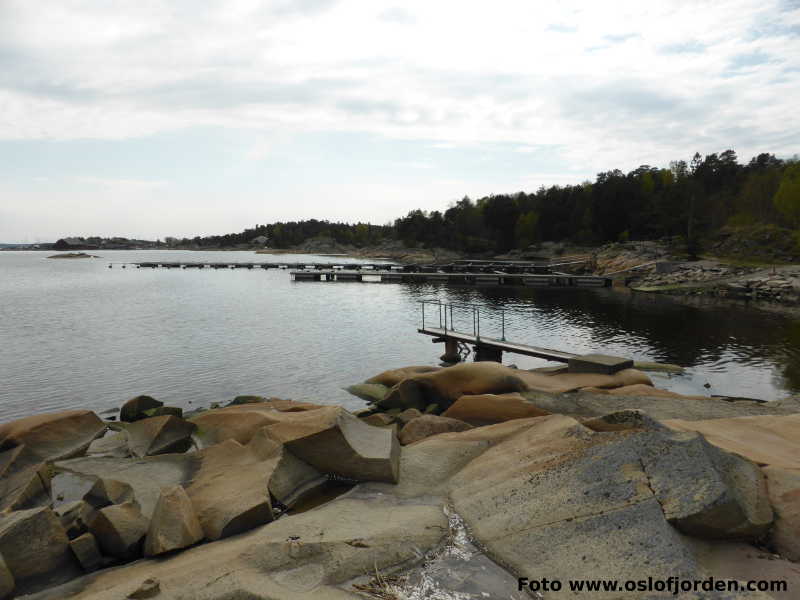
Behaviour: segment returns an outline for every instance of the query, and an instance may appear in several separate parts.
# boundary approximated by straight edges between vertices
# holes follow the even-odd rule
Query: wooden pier
[[[485,275],[506,274],[558,274],[555,269],[576,267],[587,263],[585,258],[557,261],[512,261],[490,260],[457,260],[446,262],[407,264],[399,264],[388,262],[214,262],[192,261],[157,261],[122,263],[109,263],[109,269],[115,264],[130,265],[137,268],[192,269],[286,269],[294,271],[341,272],[346,279],[349,272],[380,272],[384,274],[401,273],[438,275],[443,274]]]
[[[499,272],[425,272],[391,271],[315,270],[294,270],[290,273],[294,281],[310,281],[406,283],[444,283],[462,285],[482,285],[521,286],[545,288],[560,287],[594,288],[601,287],[610,287],[612,282],[610,278],[585,275],[517,273]]]
[[[445,343],[445,352],[441,358],[447,362],[459,362],[465,353],[460,350],[472,345],[475,361],[491,361],[502,362],[502,354],[506,352],[548,360],[566,364],[569,372],[612,374],[633,366],[633,360],[604,354],[579,354],[544,348],[509,341],[505,339],[505,310],[500,310],[501,326],[501,338],[489,337],[481,334],[481,315],[479,306],[431,301],[421,301],[422,313],[422,323],[417,332],[433,337],[433,343]],[[471,333],[454,329],[453,322],[454,308],[471,313]],[[426,322],[426,307],[437,308],[438,318],[434,317],[434,323]]]

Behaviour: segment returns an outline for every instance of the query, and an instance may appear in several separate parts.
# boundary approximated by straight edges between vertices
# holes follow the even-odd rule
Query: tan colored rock
[[[390,387],[379,383],[362,383],[349,386],[345,390],[351,394],[370,403],[374,403],[383,399],[389,391]]]
[[[191,435],[197,430],[197,424],[169,415],[140,419],[130,425],[127,429],[128,444],[132,454],[140,458],[147,456],[159,454],[184,452],[192,446]]]
[[[779,467],[769,466],[763,468],[767,481],[769,497],[775,512],[775,521],[771,536],[774,545],[777,551],[785,557],[793,561],[800,562],[800,469],[786,469]]]
[[[131,456],[131,452],[128,443],[128,438],[126,430],[109,434],[97,439],[92,442],[86,452],[87,455],[109,456],[119,458],[123,458]]]
[[[180,486],[176,486],[163,491],[154,511],[144,543],[144,556],[153,556],[188,547],[202,540],[204,536],[203,531],[192,504],[184,489]]]
[[[0,554],[0,600],[10,597],[10,596],[14,589],[15,585],[15,581],[12,573],[5,562],[4,558]]]
[[[363,422],[373,426],[382,427],[391,426],[395,422],[395,418],[385,413],[376,413],[360,418]]]
[[[57,516],[48,508],[42,507],[26,510],[15,511],[3,517],[0,521],[0,552],[18,585],[23,580],[45,579],[60,571],[74,571],[76,565],[68,547],[68,538]]]
[[[241,404],[205,411],[189,420],[199,427],[195,437],[204,448],[227,440],[232,439],[243,445],[248,443],[256,432],[263,427],[280,421],[296,413],[319,409],[320,405],[276,399],[263,402]]]
[[[119,504],[135,501],[135,494],[131,485],[123,481],[99,477],[95,482],[88,492],[84,497],[85,501],[94,508],[98,508],[114,504]]]
[[[193,505],[205,535],[210,541],[243,532],[273,520],[273,514],[268,486],[278,462],[277,457],[265,461],[249,448],[231,439],[205,449],[199,453],[200,463],[196,473],[186,487],[186,491]]]
[[[35,415],[0,425],[0,447],[7,448],[24,445],[42,460],[55,461],[82,455],[89,446],[91,442],[105,432],[106,426],[98,416],[88,410],[72,410],[60,412]]]
[[[290,452],[323,473],[332,474],[361,481],[381,481],[393,483],[397,481],[399,454],[399,444],[392,430],[369,426],[341,407],[328,407],[297,414],[293,418],[265,427],[270,438],[285,445]]]
[[[407,424],[412,420],[419,417],[423,414],[420,410],[414,408],[410,408],[405,410],[398,414],[396,418],[397,422],[403,426]]]
[[[529,418],[549,415],[549,412],[540,408],[517,393],[501,394],[463,395],[454,402],[441,416],[457,419],[476,426],[507,421],[513,419]]]
[[[265,430],[261,430],[253,438],[247,447],[263,460],[273,460],[277,462],[268,483],[269,492],[276,500],[288,508],[291,508],[326,485],[327,477],[314,468],[295,456],[281,444],[276,442],[270,438]]]
[[[463,431],[473,428],[469,424],[459,420],[435,415],[424,415],[410,421],[400,432],[399,436],[399,440],[402,445],[408,445],[437,434],[461,431]]]
[[[157,400],[147,395],[139,395],[125,402],[121,408],[119,417],[121,422],[134,422],[148,417],[145,411],[157,408],[163,406],[163,402]]]
[[[82,500],[78,500],[56,506],[53,510],[58,517],[69,539],[74,539],[88,531],[88,523],[93,516],[94,510],[88,503]]]
[[[103,558],[101,554],[95,538],[93,534],[87,532],[68,542],[71,549],[84,571],[91,572],[100,568],[103,564]]]
[[[137,505],[131,502],[108,506],[98,510],[89,525],[89,529],[96,539],[103,553],[107,555],[126,560],[134,559],[141,555],[141,543],[148,529],[148,519],[143,516]]]
[[[491,361],[472,362],[464,363],[436,371],[408,377],[400,381],[378,405],[384,409],[399,407],[403,409],[413,407],[422,410],[430,403],[436,403],[446,409],[463,395],[504,394],[533,390],[556,394],[564,393],[586,387],[610,388],[642,383],[652,384],[648,376],[634,369],[624,369],[612,375],[585,373],[560,373],[550,374],[513,369]]]
[[[423,374],[440,371],[441,367],[425,366],[409,366],[396,369],[385,371],[365,381],[365,383],[374,384],[379,384],[390,388],[407,378]]]
[[[792,469],[800,469],[800,414],[783,416],[757,416],[707,420],[703,421],[665,420],[664,424],[674,429],[684,431],[695,431],[703,434],[708,441],[721,448],[748,458],[757,464]]]
[[[127,599],[134,600],[143,600],[156,597],[161,592],[159,579],[149,578],[144,581],[133,591],[126,596]]]

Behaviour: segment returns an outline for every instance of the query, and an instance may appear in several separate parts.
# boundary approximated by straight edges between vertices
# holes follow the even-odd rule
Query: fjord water
[[[255,394],[359,407],[364,404],[341,389],[386,369],[413,364],[436,364],[443,347],[415,331],[420,323],[420,299],[481,304],[481,330],[484,335],[501,335],[500,309],[505,311],[506,335],[509,340],[579,353],[596,351],[687,366],[687,374],[679,376],[653,375],[657,385],[682,392],[776,399],[800,390],[800,320],[741,306],[715,303],[688,305],[668,298],[606,290],[542,290],[492,287],[474,288],[427,285],[307,282],[292,282],[287,270],[136,269],[119,263],[139,261],[279,262],[330,261],[335,259],[297,255],[257,255],[251,252],[97,251],[103,258],[51,260],[46,252],[0,252],[0,422],[34,413],[72,408],[110,410],[136,394],[149,394],[169,404],[190,408],[228,401],[238,394]],[[456,327],[472,331],[471,311],[456,308]],[[508,354],[503,362],[529,368],[546,363]],[[438,315],[430,309],[427,318],[438,323]]]

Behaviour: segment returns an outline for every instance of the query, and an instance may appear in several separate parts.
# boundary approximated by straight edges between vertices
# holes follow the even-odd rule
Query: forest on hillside
[[[272,248],[289,248],[312,238],[327,237],[339,244],[360,247],[375,245],[387,240],[400,240],[410,247],[441,247],[467,253],[497,253],[524,248],[541,241],[568,241],[580,244],[599,244],[618,241],[672,238],[682,240],[691,251],[710,235],[726,226],[772,225],[797,230],[800,226],[800,162],[796,157],[785,161],[765,152],[742,165],[733,149],[704,156],[697,154],[689,161],[672,161],[667,169],[643,165],[626,174],[617,169],[597,174],[595,181],[575,185],[543,187],[534,192],[492,195],[475,200],[465,197],[443,211],[415,210],[387,225],[351,224],[314,220],[257,225],[240,233],[180,240],[181,244],[209,247],[229,247],[246,244],[258,236],[266,235]]]

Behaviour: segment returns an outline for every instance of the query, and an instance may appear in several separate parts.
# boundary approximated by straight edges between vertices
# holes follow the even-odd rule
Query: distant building
[[[263,247],[267,245],[269,240],[267,236],[262,235],[254,238],[249,241],[251,245]]]

